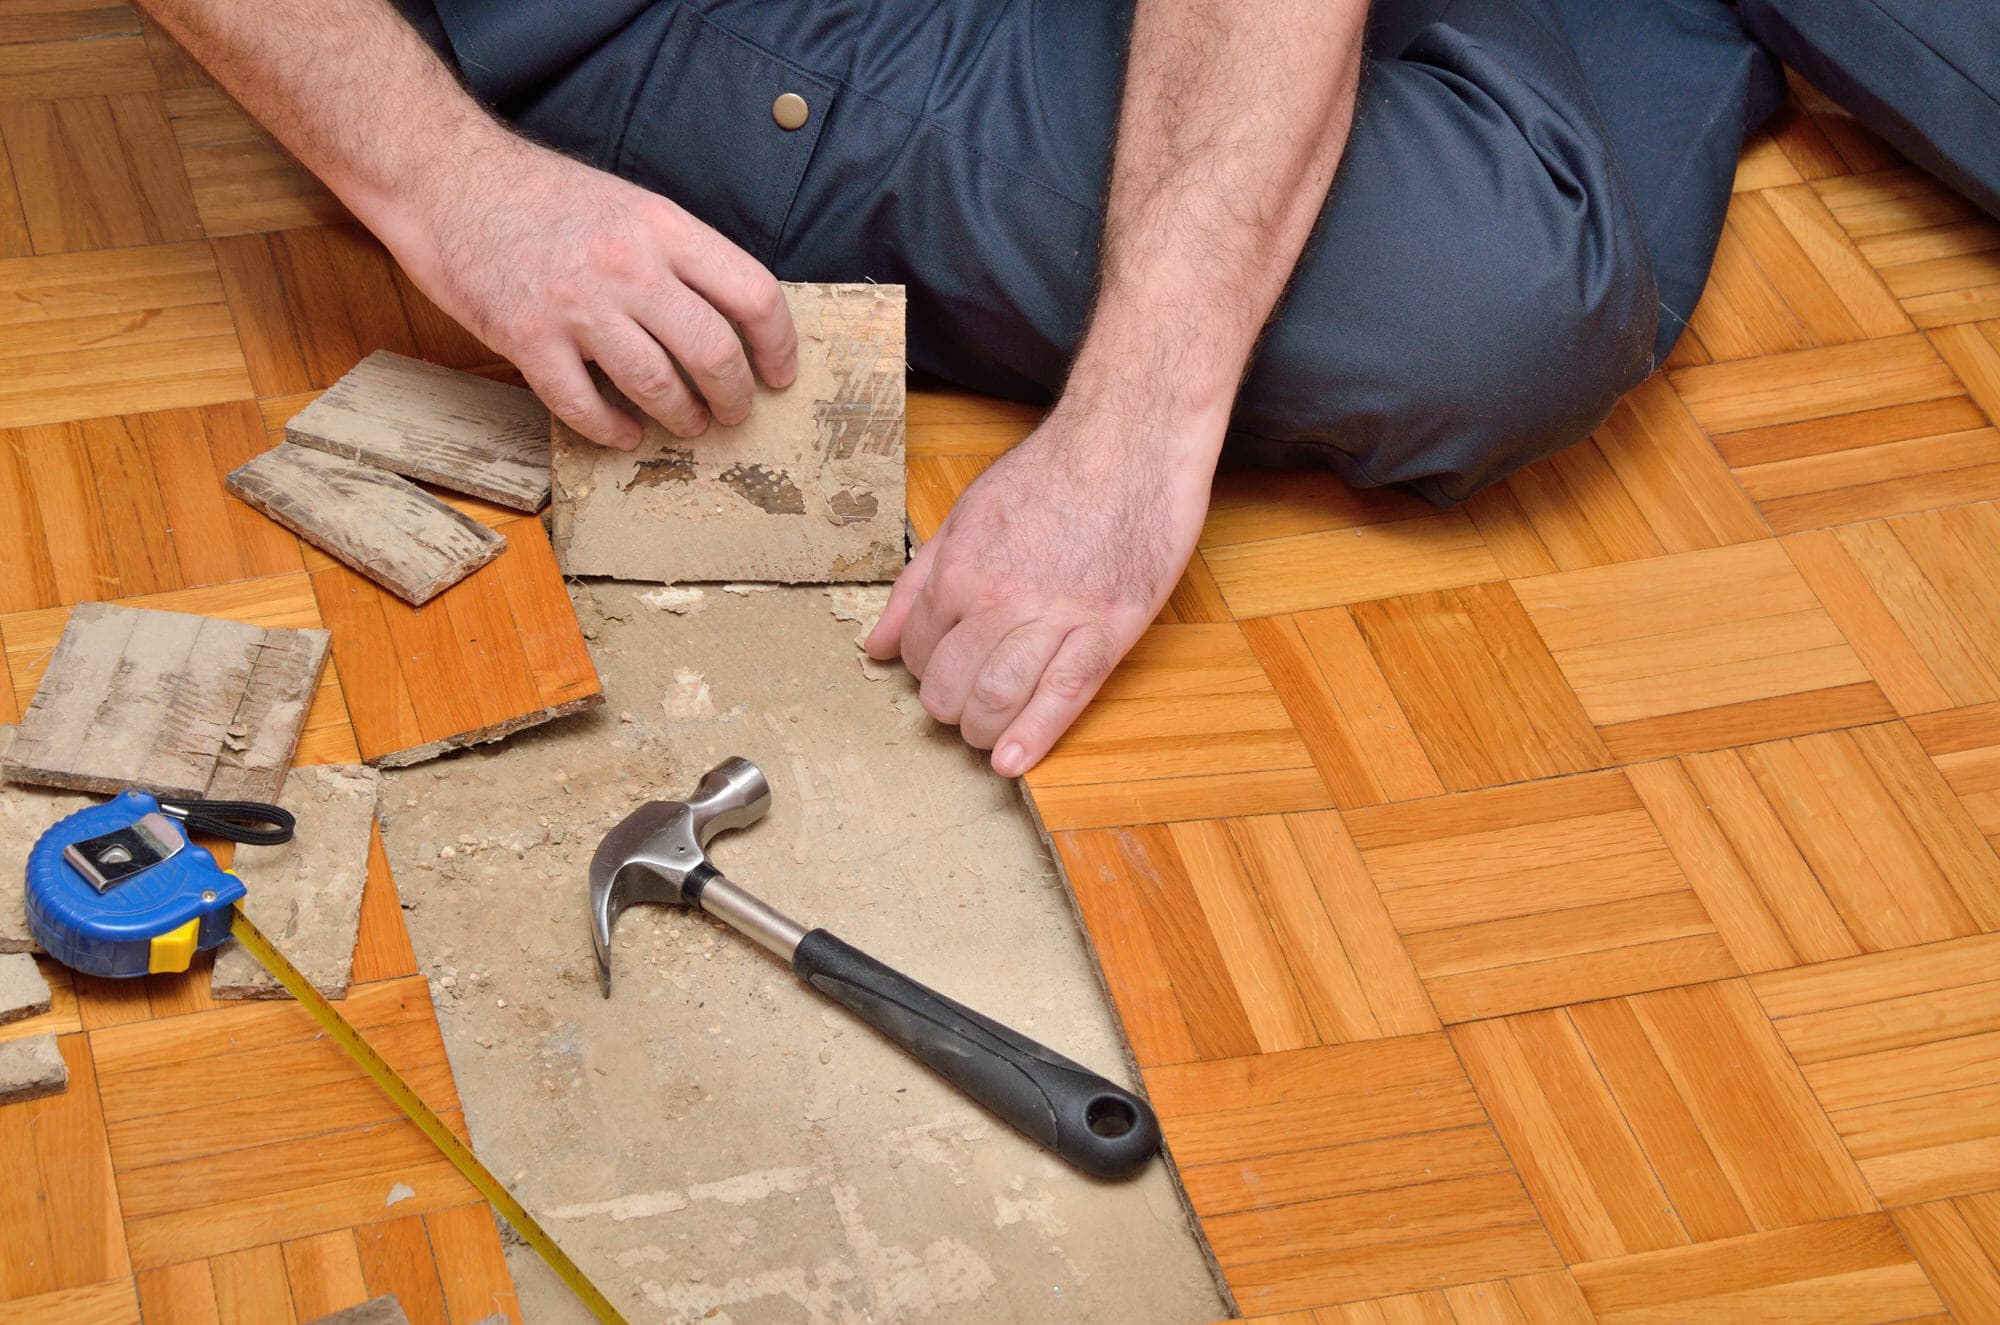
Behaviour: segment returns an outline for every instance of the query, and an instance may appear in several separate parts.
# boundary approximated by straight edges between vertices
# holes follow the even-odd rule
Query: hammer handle
[[[1079,1169],[1100,1177],[1125,1177],[1140,1170],[1161,1143],[1157,1119],[1146,1101],[1040,1044],[908,978],[821,928],[804,935],[791,958],[795,972],[813,987],[869,1023],[1011,1125]]]

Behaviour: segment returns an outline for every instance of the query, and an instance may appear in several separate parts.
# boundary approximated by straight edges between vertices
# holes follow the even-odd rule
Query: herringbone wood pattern
[[[1748,153],[1711,290],[1675,358],[1584,444],[1448,512],[1307,476],[1224,473],[1198,554],[1159,623],[1028,787],[1058,852],[1203,1231],[1245,1313],[1293,1322],[2000,1319],[2000,482],[2000,230],[1809,93]],[[408,613],[222,496],[218,479],[316,391],[377,346],[481,371],[503,371],[177,52],[122,6],[27,0],[0,17],[0,721],[13,720],[71,603],[106,597],[334,630],[337,648],[301,757],[333,761],[407,746],[593,685],[537,525],[468,503],[515,547],[424,612]],[[0,1316],[30,1321],[297,1321],[390,1290],[418,1322],[465,1322],[513,1304],[491,1219],[291,1008],[210,1006],[199,977],[62,982],[55,1011],[0,1035],[60,1030],[73,1073],[67,1095],[0,1110]],[[457,1102],[378,843],[349,1012],[442,1110]],[[1031,412],[945,391],[911,396],[910,510],[925,534],[989,459],[1033,427]],[[389,1172],[419,1193],[381,1217]]]

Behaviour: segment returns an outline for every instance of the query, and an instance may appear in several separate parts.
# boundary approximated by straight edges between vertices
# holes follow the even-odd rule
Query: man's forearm
[[[383,0],[140,0],[143,4],[253,115],[363,219],[378,227],[393,213],[395,201],[433,177],[440,153],[466,153],[476,141],[499,138],[499,128],[411,27]]]
[[[1256,339],[1284,287],[1322,207],[1345,145],[1356,94],[1366,0],[1299,0],[1247,5],[1230,0],[1138,0],[1106,209],[1098,299],[1064,395],[1064,404],[1170,432],[1218,436]]]

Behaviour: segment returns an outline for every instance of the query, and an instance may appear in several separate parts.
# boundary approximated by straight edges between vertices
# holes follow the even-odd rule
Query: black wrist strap
[[[160,803],[161,812],[182,822],[189,831],[248,845],[278,845],[292,840],[297,822],[290,812],[276,805],[254,801],[186,800]]]

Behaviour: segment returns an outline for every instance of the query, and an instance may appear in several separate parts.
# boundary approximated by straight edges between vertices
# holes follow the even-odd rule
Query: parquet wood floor
[[[1745,156],[1713,284],[1682,347],[1588,442],[1447,512],[1313,476],[1225,472],[1195,559],[1153,630],[1027,788],[1061,861],[1201,1229],[1244,1314],[1287,1323],[2000,1320],[2000,275],[2000,230],[1806,90]],[[335,651],[301,758],[375,757],[500,712],[555,706],[595,686],[538,524],[475,502],[462,507],[508,534],[511,552],[421,613],[405,609],[223,496],[218,478],[372,348],[503,372],[167,41],[115,1],[23,0],[0,13],[0,722],[30,693],[71,604],[96,597],[332,629]],[[67,1094],[0,1110],[0,1317],[33,1321],[298,1321],[387,1290],[425,1323],[518,1313],[487,1210],[286,1005],[212,1006],[202,976],[114,983],[59,977],[54,1010],[1,1036],[57,1030],[73,1074]],[[450,1118],[458,1102],[378,840],[348,1011]],[[910,397],[910,512],[928,534],[966,483],[1034,425],[1033,411],[934,389]]]

